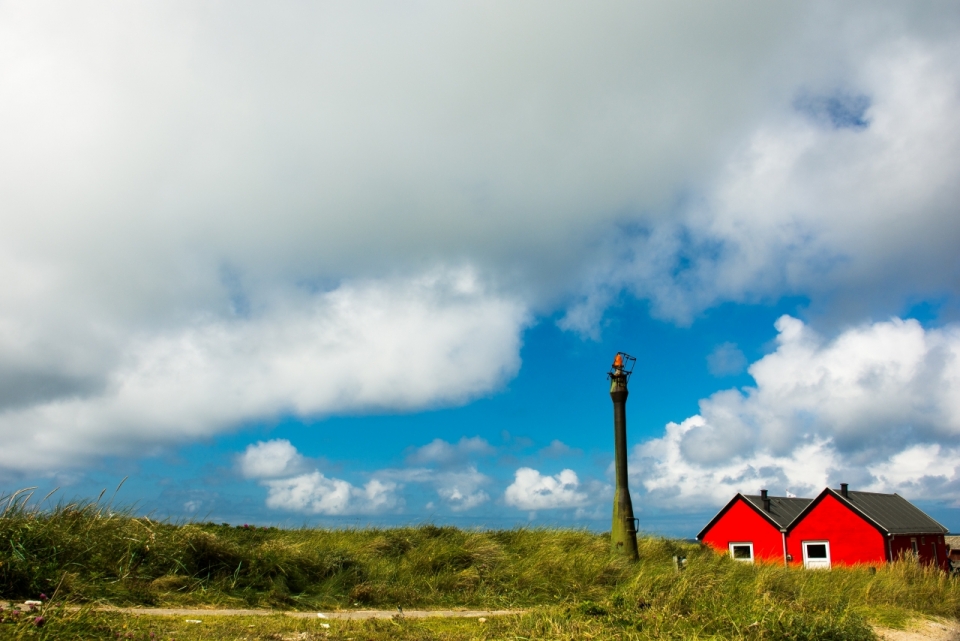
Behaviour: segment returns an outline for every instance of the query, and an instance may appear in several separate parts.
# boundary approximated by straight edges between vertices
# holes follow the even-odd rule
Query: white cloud
[[[489,501],[489,496],[485,491],[480,491],[469,494],[464,494],[456,486],[451,488],[441,488],[437,490],[439,495],[450,505],[453,511],[465,511]]]
[[[380,513],[394,509],[400,504],[395,492],[398,487],[392,483],[372,479],[362,487],[357,487],[344,480],[333,478],[328,478],[318,471],[285,479],[267,480],[262,483],[269,489],[266,504],[269,508],[314,514],[335,515]]]
[[[707,356],[708,370],[715,376],[721,376],[737,374],[741,373],[747,366],[747,361],[745,356],[735,343],[726,342],[719,345]]]
[[[244,453],[238,457],[238,462],[241,473],[247,478],[274,478],[284,476],[291,476],[302,470],[305,464],[305,459],[287,439],[276,439],[266,442],[262,441],[248,445]]]
[[[543,475],[537,470],[524,467],[516,470],[514,482],[506,490],[504,496],[506,504],[519,509],[533,511],[545,509],[583,507],[589,500],[588,494],[580,490],[580,482],[574,470],[565,469],[555,476]]]
[[[266,503],[268,508],[318,515],[376,514],[397,510],[403,506],[403,501],[398,492],[402,486],[395,482],[380,478],[373,478],[360,488],[345,480],[326,476],[318,470],[300,473],[306,465],[306,460],[287,439],[277,439],[249,445],[238,458],[239,467],[245,477],[258,479],[261,485],[268,489]]]
[[[691,431],[706,424],[702,417],[696,415],[679,424],[669,423],[663,437],[635,446],[630,458],[631,484],[645,494],[642,502],[678,509],[689,507],[715,506],[727,502],[736,492],[757,493],[763,487],[775,492],[788,490],[797,495],[808,496],[826,485],[830,477],[830,471],[838,466],[839,458],[836,451],[824,440],[816,440],[803,444],[782,456],[776,456],[765,450],[756,451],[750,450],[743,455],[734,453],[709,465],[692,461],[684,455],[682,448]]]
[[[738,491],[756,492],[762,487],[788,489],[797,494],[845,481],[863,489],[960,499],[960,477],[955,463],[960,447],[960,325],[925,331],[916,321],[899,319],[850,328],[828,342],[797,320],[786,315],[777,321],[777,350],[749,366],[757,387],[719,392],[700,402],[701,414],[667,426],[664,436],[636,446],[632,455],[632,474],[648,494],[647,500],[672,505],[716,505]]]
[[[489,494],[481,488],[491,483],[491,479],[472,465],[461,467],[452,466],[450,457],[442,457],[443,468],[439,470],[425,467],[377,470],[370,473],[371,480],[360,488],[345,480],[326,476],[318,470],[308,473],[299,473],[306,466],[306,460],[288,440],[281,439],[249,445],[238,459],[240,470],[248,478],[256,478],[268,490],[267,507],[313,514],[371,514],[401,510],[406,502],[400,494],[406,485],[413,484],[431,486],[443,504],[456,513],[469,510],[489,501]],[[462,438],[465,451],[486,453],[489,446],[481,439]]]
[[[960,477],[957,469],[960,465],[957,458],[960,453],[960,448],[954,447],[950,448],[935,444],[917,444],[882,461],[868,466],[869,471],[875,478],[878,485],[897,488],[926,489],[922,486],[938,479],[957,481]],[[960,497],[954,493],[950,498],[956,499]],[[947,498],[933,493],[938,498]]]
[[[414,449],[407,458],[409,462],[416,464],[435,463],[446,464],[462,461],[473,455],[491,455],[496,451],[485,439],[476,436],[471,438],[461,437],[458,443],[453,444],[438,438],[424,446]]]
[[[91,393],[41,402],[0,413],[0,435],[7,444],[0,453],[0,465],[12,469],[46,469],[81,463],[96,455],[151,451],[156,446],[229,430],[242,422],[288,413],[310,416],[375,409],[408,410],[463,402],[495,389],[518,371],[520,332],[526,321],[526,311],[516,301],[485,292],[469,271],[432,273],[414,280],[374,281],[346,284],[330,292],[293,301],[249,318],[203,319],[176,333],[145,334],[129,344],[110,373],[103,388]]]
[[[438,474],[435,481],[437,493],[446,504],[454,511],[465,511],[478,506],[488,501],[490,497],[487,493],[479,488],[490,482],[489,477],[477,471],[476,467],[471,467],[463,471],[457,472],[443,472]]]

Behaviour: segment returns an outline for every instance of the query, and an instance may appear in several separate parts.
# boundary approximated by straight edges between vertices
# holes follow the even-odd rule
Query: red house
[[[734,559],[750,562],[757,560],[786,563],[786,528],[811,503],[811,499],[801,498],[768,496],[767,490],[762,490],[759,496],[738,494],[696,535],[699,540],[721,552],[730,554]]]
[[[736,495],[696,537],[706,544],[739,560],[751,562],[755,560],[800,564],[809,568],[828,568],[834,565],[881,564],[912,553],[922,562],[936,565],[947,571],[949,551],[945,542],[946,529],[899,495],[849,491],[846,483],[838,491],[826,487],[815,499],[771,497],[763,489],[760,496]]]

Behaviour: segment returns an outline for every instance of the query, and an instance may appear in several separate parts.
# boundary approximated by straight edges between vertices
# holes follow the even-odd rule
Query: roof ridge
[[[901,498],[905,498],[900,495],[896,493],[871,492],[867,491],[857,490],[848,490],[848,494],[866,494],[878,496],[896,496]],[[833,491],[840,493],[840,490],[835,490]]]

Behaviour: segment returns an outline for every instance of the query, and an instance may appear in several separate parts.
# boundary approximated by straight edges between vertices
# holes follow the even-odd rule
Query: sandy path
[[[401,614],[395,610],[354,610],[319,612],[287,611],[259,609],[208,609],[186,608],[124,608],[105,606],[94,608],[99,611],[146,616],[180,616],[196,619],[218,616],[269,616],[282,615],[294,618],[311,618],[337,620],[389,619]],[[875,626],[874,630],[881,641],[960,641],[960,622],[947,620],[921,620],[915,621],[903,630]],[[405,610],[401,613],[404,618],[425,618],[434,617],[457,618],[480,618],[523,614],[525,610]],[[27,612],[33,611],[34,607],[28,604],[17,605],[7,602],[0,602],[0,606],[5,608],[16,607]]]
[[[357,610],[322,612],[285,611],[253,609],[181,609],[159,608],[112,608],[97,608],[102,611],[118,612],[128,614],[159,616],[184,616],[194,618],[206,616],[270,616],[280,614],[295,618],[315,618],[337,620],[370,619],[388,619],[401,614],[396,610]],[[404,610],[401,615],[405,618],[422,618],[435,617],[458,618],[474,618],[523,614],[522,611],[514,610]]]
[[[874,630],[881,641],[960,641],[960,623],[955,621],[939,620],[918,620],[903,630],[896,630],[887,628],[875,627]]]
[[[271,616],[280,614],[295,618],[314,618],[336,620],[375,619],[388,619],[399,615],[398,610],[353,610],[322,612],[289,611],[258,609],[208,609],[186,608],[125,608],[106,606],[94,608],[99,611],[148,616],[182,616],[192,618],[219,616]],[[457,618],[474,618],[523,614],[523,610],[404,610],[401,615],[405,618],[423,618],[434,617]],[[27,604],[16,606],[9,603],[0,603],[6,607],[18,607],[24,611],[31,612],[34,608]]]

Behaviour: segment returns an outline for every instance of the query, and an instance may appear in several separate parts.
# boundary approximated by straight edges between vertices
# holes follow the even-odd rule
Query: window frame
[[[755,563],[754,543],[750,541],[737,541],[728,543],[728,550],[731,558],[736,561],[747,563]],[[734,553],[734,546],[746,546],[749,548],[750,554],[749,558],[737,558]]]
[[[832,559],[830,547],[830,542],[827,540],[806,540],[801,542],[801,546],[803,566],[806,569],[832,569]],[[826,553],[825,561],[826,565],[819,565],[811,568],[809,564],[810,558],[808,555],[808,545],[824,545]],[[815,558],[814,563],[822,563],[824,559]]]

